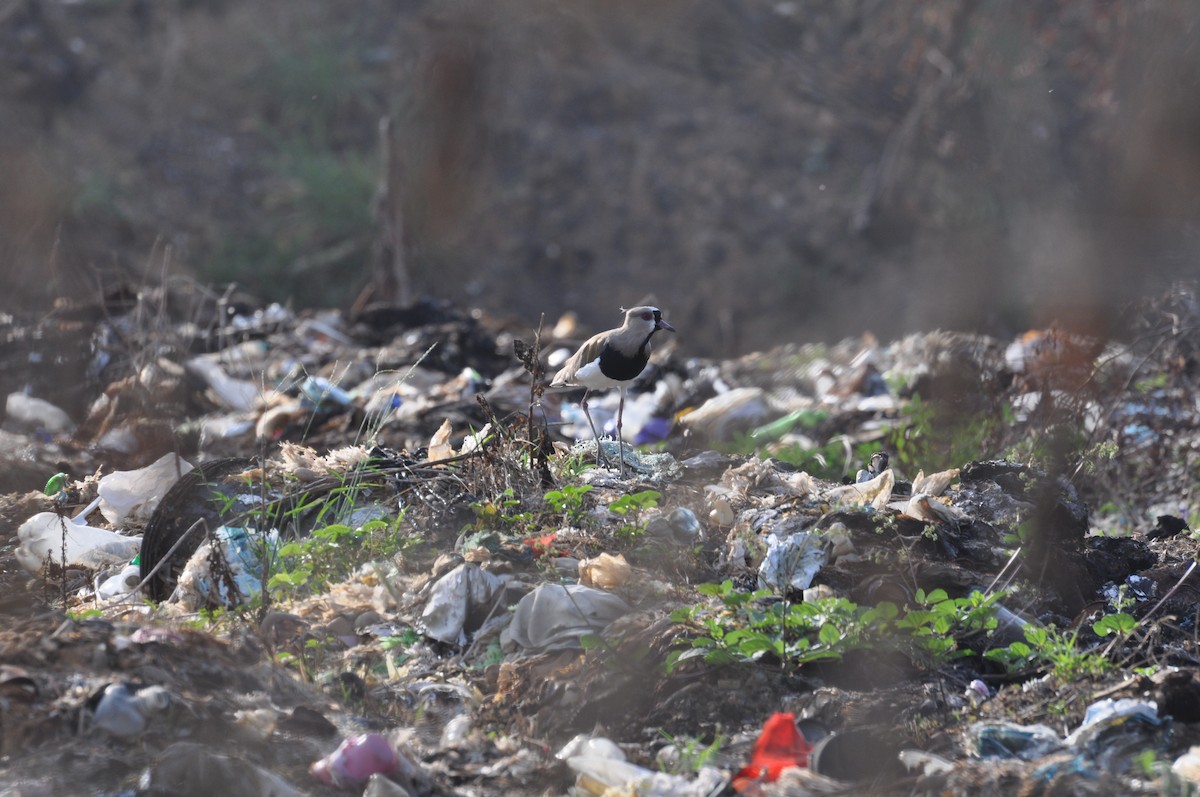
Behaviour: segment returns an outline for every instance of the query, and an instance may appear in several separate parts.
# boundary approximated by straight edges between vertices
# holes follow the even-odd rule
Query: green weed
[[[583,523],[587,509],[584,496],[593,489],[590,485],[579,485],[565,484],[561,488],[545,492],[543,499],[546,505],[555,513],[561,515],[563,519],[568,525],[577,526]]]
[[[705,767],[714,766],[717,757],[728,738],[722,733],[717,733],[711,741],[706,743],[692,737],[673,736],[660,729],[660,734],[669,742],[675,754],[669,758],[659,757],[660,768],[669,774],[690,776],[696,774]]]
[[[636,540],[644,534],[645,527],[641,519],[644,511],[657,507],[661,498],[661,493],[655,490],[645,490],[635,493],[623,495],[609,504],[608,510],[628,521],[620,525],[613,534],[620,539],[630,541]]]

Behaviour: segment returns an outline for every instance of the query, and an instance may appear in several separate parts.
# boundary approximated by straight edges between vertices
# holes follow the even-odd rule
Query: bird
[[[651,349],[651,337],[660,330],[675,332],[675,328],[662,318],[661,309],[651,306],[638,306],[625,311],[624,323],[620,327],[599,333],[588,339],[564,364],[551,380],[550,388],[583,387],[585,391],[581,404],[597,443],[597,459],[604,462],[599,436],[588,408],[588,397],[593,390],[620,388],[620,397],[617,418],[617,435],[621,472],[625,472],[621,433],[625,391],[628,384],[641,374],[648,362]]]
[[[879,476],[883,471],[887,469],[889,461],[889,455],[883,451],[876,451],[871,457],[866,468],[856,472],[855,483],[863,483]]]

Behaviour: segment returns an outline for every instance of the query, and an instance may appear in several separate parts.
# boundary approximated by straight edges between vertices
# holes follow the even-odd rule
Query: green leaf
[[[826,646],[832,647],[838,644],[843,638],[842,632],[832,624],[827,623],[820,628],[818,636],[819,641]]]
[[[720,584],[708,583],[701,584],[696,587],[697,591],[701,594],[711,596],[721,596],[729,594],[733,588],[733,584],[732,580],[726,580]]]
[[[298,557],[305,553],[305,549],[301,543],[293,542],[286,544],[279,549],[278,554],[281,557]]]
[[[1012,653],[1023,658],[1027,658],[1032,655],[1033,652],[1029,645],[1019,641],[1017,641],[1010,644],[1008,648]]]
[[[922,590],[918,590],[917,598],[917,602],[925,605],[936,604],[948,600],[948,595],[944,589],[938,588],[925,595]]]
[[[1135,618],[1125,612],[1106,615],[1092,625],[1093,631],[1099,636],[1107,636],[1111,634],[1130,634],[1136,629],[1138,622]]]
[[[747,657],[753,657],[758,656],[766,652],[775,652],[777,649],[776,644],[771,640],[763,636],[755,636],[744,639],[736,647],[738,653]]]

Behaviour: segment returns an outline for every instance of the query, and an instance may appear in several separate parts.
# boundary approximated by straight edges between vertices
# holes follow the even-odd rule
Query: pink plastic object
[[[399,762],[396,752],[386,738],[378,734],[366,734],[346,739],[333,753],[311,765],[310,774],[328,785],[339,787],[360,785],[366,782],[372,774],[379,773],[385,774],[396,770]]]

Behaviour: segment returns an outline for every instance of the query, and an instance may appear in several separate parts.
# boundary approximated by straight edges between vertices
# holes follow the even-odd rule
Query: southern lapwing
[[[624,323],[621,327],[596,334],[585,342],[554,376],[550,384],[551,388],[572,387],[584,387],[585,391],[581,404],[596,440],[598,460],[604,461],[600,440],[588,408],[588,396],[591,391],[616,387],[621,390],[617,418],[617,438],[621,472],[624,472],[622,432],[622,419],[626,386],[644,370],[649,358],[652,336],[659,330],[676,331],[673,327],[663,319],[659,307],[639,306],[626,311]]]

